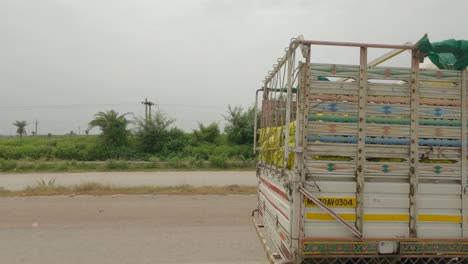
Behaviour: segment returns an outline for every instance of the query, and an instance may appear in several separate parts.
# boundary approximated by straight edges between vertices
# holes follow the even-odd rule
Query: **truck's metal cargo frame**
[[[420,69],[419,64],[423,59],[415,44],[394,45],[319,41],[305,40],[300,37],[292,40],[283,57],[279,59],[264,81],[262,102],[260,127],[255,123],[259,136],[255,136],[254,148],[258,155],[257,174],[259,180],[257,224],[269,238],[281,261],[288,263],[468,263],[467,136],[467,71]],[[313,62],[315,45],[351,47],[359,49],[360,65],[319,64]],[[407,50],[411,52],[411,67],[382,67],[368,62],[367,53],[370,48],[392,49],[381,62]]]

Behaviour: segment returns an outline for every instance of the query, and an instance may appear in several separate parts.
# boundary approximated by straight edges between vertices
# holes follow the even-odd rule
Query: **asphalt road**
[[[88,196],[18,197],[0,198],[0,262],[9,264],[24,263],[50,264],[54,263],[81,264],[97,263],[102,264],[129,263],[244,263],[248,264],[267,263],[265,255],[250,220],[250,212],[255,207],[256,199],[255,195],[197,196],[141,195],[135,196],[117,195],[100,197]]]
[[[165,172],[100,172],[78,173],[36,173],[0,174],[0,188],[15,190],[23,189],[29,186],[35,185],[41,180],[48,181],[55,178],[55,184],[69,186],[89,182],[95,182],[105,184],[111,184],[117,186],[131,186],[146,185],[171,186],[185,184],[196,186],[219,186],[235,184],[242,185],[257,185],[257,179],[254,171],[169,171]]]

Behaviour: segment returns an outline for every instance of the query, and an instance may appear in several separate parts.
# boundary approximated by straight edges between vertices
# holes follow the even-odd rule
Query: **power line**
[[[124,106],[122,105],[128,106],[135,105],[135,103],[123,102],[125,103],[111,103],[81,104],[57,105],[43,105],[21,106],[0,106],[0,111],[23,110],[32,110],[41,109],[48,110],[63,109],[80,108],[95,107],[118,106]],[[225,109],[228,105],[209,105],[205,104],[201,105],[191,104],[182,104],[178,103],[174,104],[169,103],[160,104],[158,105],[165,106],[172,106],[190,108],[195,108],[218,109]],[[153,106],[156,104],[151,102]]]
[[[39,109],[62,109],[78,107],[102,106],[108,106],[129,105],[134,105],[134,103],[130,103],[126,102],[127,103],[109,103],[105,104],[101,103],[91,104],[77,104],[57,105],[42,105],[22,106],[0,106],[0,110],[18,110]]]

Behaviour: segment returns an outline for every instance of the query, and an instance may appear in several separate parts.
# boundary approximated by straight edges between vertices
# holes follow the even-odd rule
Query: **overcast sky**
[[[173,0],[169,1],[147,0],[0,0],[0,134],[7,135],[16,131],[12,123],[16,120],[39,121],[39,134],[59,134],[83,131],[96,112],[111,109],[122,113],[131,112],[138,116],[144,114],[144,107],[140,102],[146,98],[156,103],[159,109],[177,119],[176,125],[189,132],[196,127],[198,121],[203,123],[218,122],[222,126],[228,104],[248,107],[253,104],[255,91],[277,58],[281,56],[291,37],[303,34],[306,39],[402,44],[407,41],[416,41],[427,31],[432,42],[451,38],[468,39],[467,0],[437,1],[433,0],[415,1],[345,0],[341,1],[267,0]],[[321,62],[358,63],[357,50],[347,49],[312,51],[312,59]],[[26,129],[31,132],[33,124]]]

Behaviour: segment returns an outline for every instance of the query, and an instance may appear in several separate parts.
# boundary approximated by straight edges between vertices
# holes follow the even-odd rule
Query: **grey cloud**
[[[176,125],[190,131],[198,122],[222,122],[227,104],[249,106],[253,103],[254,90],[260,87],[262,79],[275,61],[282,53],[290,38],[301,34],[310,39],[391,43],[415,41],[427,31],[434,41],[452,37],[468,39],[468,30],[465,26],[466,1],[452,1],[450,11],[445,1],[359,1],[355,0],[337,1],[307,1],[303,0],[285,1],[178,0],[170,1],[139,0],[0,0],[0,127],[0,134],[9,134],[13,120],[24,119],[31,121],[36,118],[41,121],[40,132],[64,133],[85,126],[95,112],[112,108],[120,112],[143,113],[142,99],[146,97],[159,104],[160,108],[178,119]],[[334,50],[316,47],[312,58],[318,62],[356,63],[357,55],[348,49]]]

